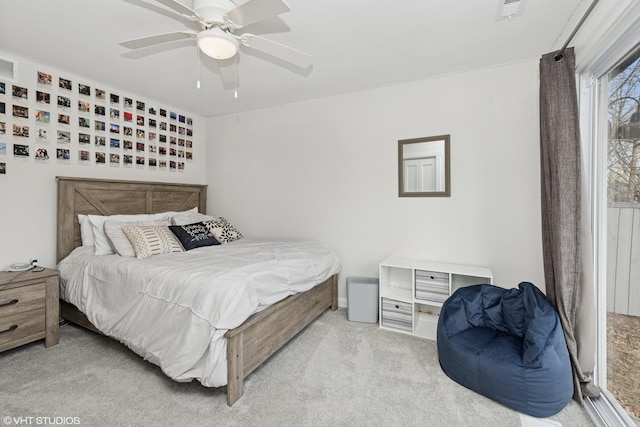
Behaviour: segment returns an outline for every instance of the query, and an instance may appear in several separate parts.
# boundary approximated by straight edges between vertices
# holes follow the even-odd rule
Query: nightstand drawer
[[[45,308],[43,307],[35,310],[22,312],[14,315],[0,318],[0,346],[6,344],[24,337],[40,333],[44,338],[45,326]]]
[[[44,282],[26,286],[0,291],[0,322],[4,317],[45,307],[46,295],[46,286]]]

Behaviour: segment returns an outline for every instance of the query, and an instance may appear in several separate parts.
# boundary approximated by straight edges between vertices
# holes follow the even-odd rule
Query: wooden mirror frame
[[[399,197],[450,197],[451,193],[451,181],[450,177],[451,173],[450,166],[451,162],[450,147],[450,135],[439,135],[435,136],[409,139],[402,140],[398,140],[398,181]],[[444,191],[420,192],[410,192],[404,190],[404,163],[403,148],[407,145],[432,141],[444,141]]]

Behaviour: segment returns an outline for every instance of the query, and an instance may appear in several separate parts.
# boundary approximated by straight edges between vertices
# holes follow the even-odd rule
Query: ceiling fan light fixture
[[[208,56],[220,60],[231,58],[237,53],[239,46],[238,41],[231,35],[219,28],[213,28],[200,32],[197,36],[197,43],[202,52]]]

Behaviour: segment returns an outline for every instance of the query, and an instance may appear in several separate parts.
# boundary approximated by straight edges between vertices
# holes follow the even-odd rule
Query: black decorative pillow
[[[213,220],[205,221],[204,222],[205,225],[217,240],[222,244],[224,244],[243,238],[242,234],[234,227],[223,217],[219,217]]]
[[[219,245],[220,243],[214,236],[206,225],[202,222],[192,224],[169,226],[169,228],[178,239],[186,251],[203,246]]]

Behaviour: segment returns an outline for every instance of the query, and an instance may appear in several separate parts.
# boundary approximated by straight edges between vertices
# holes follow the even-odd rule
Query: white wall
[[[22,58],[7,52],[0,52],[1,57],[16,60],[18,72],[16,81],[0,78],[6,85],[6,95],[0,95],[0,102],[7,103],[7,114],[0,116],[0,122],[7,122],[7,134],[0,136],[0,142],[7,144],[7,155],[0,155],[0,161],[7,164],[7,173],[0,176],[0,268],[4,269],[10,264],[16,262],[28,262],[31,257],[37,258],[42,266],[56,267],[56,176],[72,176],[93,178],[130,179],[147,181],[205,183],[206,120],[191,113],[173,109],[165,104],[142,98],[102,84],[84,76],[78,76],[66,70],[60,70]],[[122,97],[127,96],[145,102],[147,107],[152,105],[158,110],[162,108],[184,114],[193,119],[193,161],[187,161],[183,171],[136,166],[126,167],[121,162],[119,166],[97,165],[93,157],[89,162],[81,163],[78,159],[78,99],[89,100],[91,104],[91,129],[88,133],[94,136],[94,105],[99,102],[94,97],[95,86],[112,93],[120,94],[122,122]],[[48,144],[37,144],[35,134],[35,113],[37,109],[47,110],[51,112],[50,139]],[[72,98],[72,105],[65,113],[71,115],[71,126],[62,126],[57,123],[57,93]],[[12,84],[28,88],[30,98],[24,103],[13,100],[11,94]],[[14,103],[29,106],[29,120],[21,120],[13,118],[10,106]],[[27,124],[30,128],[29,139],[13,137],[12,132],[12,122]],[[31,156],[26,159],[13,157],[13,143],[30,145]],[[70,130],[73,142],[65,145],[56,143],[56,129]],[[37,83],[37,71],[42,71],[52,75],[54,79],[52,87],[45,87]],[[36,89],[51,93],[51,104],[47,106],[36,103]],[[46,148],[50,157],[49,161],[41,162],[34,160],[34,150],[41,146]],[[58,77],[72,80],[73,90],[69,92],[58,92]],[[57,147],[71,149],[71,161],[56,160],[55,155]],[[91,97],[78,97],[78,83],[91,85]],[[109,149],[109,132],[105,132],[108,145],[104,151],[108,153],[117,151]],[[106,101],[107,114],[104,121],[110,123],[109,113],[110,103]],[[93,141],[88,149],[93,154],[96,150]],[[137,128],[134,118],[133,129]],[[125,153],[120,147],[120,154]],[[152,116],[145,112],[146,117]],[[144,129],[149,130],[145,123]]]
[[[531,281],[543,287],[540,211],[538,102],[538,60],[532,60],[350,94],[209,119],[208,128],[211,144],[207,154],[208,212],[226,217],[248,237],[306,237],[318,239],[334,247],[340,254],[343,264],[340,280],[341,305],[345,304],[345,280],[347,276],[378,276],[378,262],[394,251],[408,252],[429,260],[490,266],[497,284],[511,288],[521,281]],[[452,195],[448,198],[398,198],[397,177],[397,140],[442,134],[451,134]]]

